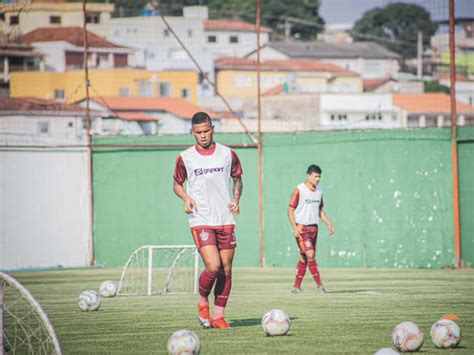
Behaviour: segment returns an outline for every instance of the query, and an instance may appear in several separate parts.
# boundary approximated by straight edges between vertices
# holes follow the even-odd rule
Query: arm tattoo
[[[239,201],[243,190],[243,185],[241,177],[240,176],[233,179],[233,199],[237,201]]]

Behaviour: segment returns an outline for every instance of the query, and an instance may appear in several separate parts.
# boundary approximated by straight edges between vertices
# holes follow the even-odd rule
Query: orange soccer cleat
[[[230,325],[228,324],[224,318],[225,317],[219,317],[221,318],[213,319],[211,325],[212,323],[212,328],[227,329],[231,329]]]
[[[211,319],[209,309],[209,305],[204,304],[202,305],[198,305],[198,319],[202,327],[207,328],[211,328]]]

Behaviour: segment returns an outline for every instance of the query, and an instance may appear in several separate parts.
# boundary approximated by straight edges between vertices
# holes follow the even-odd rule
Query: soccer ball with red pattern
[[[392,340],[394,345],[399,351],[406,352],[411,352],[418,351],[422,346],[424,342],[424,336],[422,331],[419,326],[415,323],[409,321],[405,321],[400,323],[393,328],[392,333]]]
[[[285,335],[289,331],[290,325],[290,321],[288,315],[283,311],[278,309],[274,309],[264,314],[262,318],[262,325],[264,332],[266,336],[278,336]]]
[[[438,348],[452,348],[457,347],[461,339],[461,331],[458,325],[454,321],[447,319],[440,319],[433,324],[431,328],[430,333],[431,339],[434,345]]]

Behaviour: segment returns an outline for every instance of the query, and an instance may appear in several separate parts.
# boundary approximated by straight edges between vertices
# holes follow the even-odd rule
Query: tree
[[[423,34],[423,48],[429,47],[432,35],[437,31],[437,24],[432,22],[428,11],[424,8],[415,4],[399,3],[394,3],[381,8],[375,8],[366,12],[353,26],[352,33],[355,41],[365,41],[369,40],[374,41],[387,48],[399,54],[404,58],[411,58],[416,57],[417,51],[417,44],[418,30]]]

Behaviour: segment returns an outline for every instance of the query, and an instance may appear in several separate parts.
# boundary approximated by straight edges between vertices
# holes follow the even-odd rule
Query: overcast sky
[[[390,3],[398,2],[415,3],[424,7],[430,12],[433,20],[446,20],[449,16],[448,0],[321,0],[321,5],[319,13],[327,24],[337,24],[352,23],[361,18],[364,12],[375,7],[383,7]],[[469,17],[474,19],[474,0],[455,0],[455,11],[456,17],[461,16],[464,18]]]

